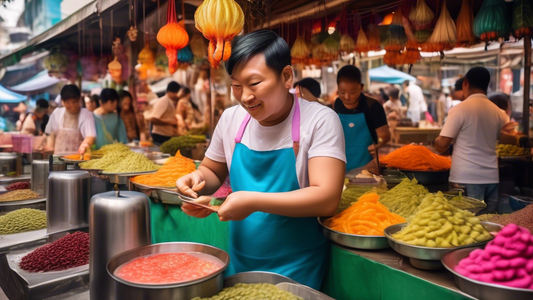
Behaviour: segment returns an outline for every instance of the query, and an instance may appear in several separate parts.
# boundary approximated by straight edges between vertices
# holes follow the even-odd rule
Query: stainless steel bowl
[[[384,233],[387,238],[390,245],[394,250],[400,254],[410,258],[410,260],[414,267],[425,269],[433,269],[441,267],[440,261],[444,254],[452,250],[464,248],[469,248],[482,246],[486,244],[492,239],[482,242],[457,247],[447,248],[435,248],[411,245],[394,239],[391,236],[407,226],[407,223],[403,223],[390,226],[385,229]],[[501,225],[489,222],[482,221],[481,224],[490,232],[499,232],[503,227]],[[430,261],[437,261],[433,263]]]
[[[370,236],[350,234],[345,233],[333,230],[329,228],[322,223],[327,217],[319,217],[318,220],[319,223],[322,227],[322,231],[325,237],[329,240],[337,244],[356,249],[373,250],[385,249],[390,247],[387,237],[383,236]]]
[[[455,268],[461,260],[469,255],[473,251],[480,247],[475,248],[470,248],[453,250],[445,254],[442,258],[442,263],[446,269],[447,269],[454,275],[455,281],[460,290],[476,298],[486,300],[499,300],[503,299],[524,300],[529,300],[533,299],[533,290],[527,289],[522,289],[487,283],[482,282],[468,278],[456,272]]]
[[[227,268],[229,261],[229,255],[223,250],[207,245],[195,243],[183,242],[155,244],[130,250],[113,257],[107,265],[108,274],[114,279],[116,288],[116,299],[140,300],[149,299],[159,299],[174,300],[191,299],[195,297],[210,297],[218,293],[223,287],[223,271]],[[117,268],[127,262],[139,257],[156,254],[175,252],[188,252],[205,253],[213,256],[221,260],[224,264],[223,268],[212,274],[197,280],[174,284],[152,285],[137,284],[126,281],[116,276],[114,273]]]

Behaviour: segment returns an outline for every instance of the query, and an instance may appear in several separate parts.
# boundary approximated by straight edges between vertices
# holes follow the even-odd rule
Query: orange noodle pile
[[[402,170],[417,171],[440,171],[449,170],[451,167],[451,159],[448,157],[441,156],[434,153],[424,146],[414,145],[406,145],[396,150],[384,157],[380,158],[380,162],[385,165]]]
[[[161,187],[174,187],[177,180],[181,177],[195,171],[196,167],[194,162],[190,159],[182,156],[179,151],[178,151],[174,157],[169,158],[167,162],[156,172],[152,174],[139,175],[132,178],[131,180],[132,182],[150,186]]]

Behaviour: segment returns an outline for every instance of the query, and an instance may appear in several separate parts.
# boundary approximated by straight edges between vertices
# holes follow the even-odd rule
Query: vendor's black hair
[[[462,86],[464,79],[464,77],[462,77],[455,82],[455,86],[454,87],[455,91],[462,91]]]
[[[320,84],[319,82],[312,78],[305,78],[295,83],[293,87],[295,88],[299,86],[307,89],[313,96],[317,98],[320,97],[321,93],[321,89]]]
[[[176,93],[179,92],[179,91],[181,87],[177,82],[173,81],[169,83],[167,87],[166,92]]]
[[[97,108],[100,107],[100,96],[96,94],[94,94],[90,96],[90,99],[93,104],[95,104],[96,109]]]
[[[489,85],[491,77],[489,72],[486,68],[482,67],[474,67],[468,71],[464,77],[464,81],[465,79],[469,84],[470,89],[475,89],[483,91],[486,93]]]
[[[244,62],[255,55],[264,53],[266,65],[280,75],[286,66],[291,65],[291,56],[290,49],[285,40],[272,31],[268,30],[259,30],[244,35],[240,37],[235,38],[232,43],[232,48],[231,55],[225,66],[226,70],[229,75],[232,75],[234,69],[239,63]]]
[[[191,94],[191,90],[187,87],[186,88],[185,86],[181,88],[180,91],[183,91],[184,95],[188,95]]]
[[[495,104],[501,109],[505,111],[509,108],[510,103],[510,99],[508,95],[503,93],[496,93],[488,96],[489,100],[490,100]]]
[[[346,65],[339,70],[337,76],[337,84],[339,84],[341,80],[345,80],[351,82],[362,83],[362,78],[361,71],[356,66],[350,65]]]
[[[71,84],[69,85],[65,85],[61,90],[60,94],[61,98],[63,101],[70,100],[78,100],[81,98],[81,94],[80,89],[75,85]]]
[[[394,88],[391,88],[388,94],[390,98],[397,99],[399,98],[399,92],[400,92],[398,88],[392,87]]]
[[[405,80],[402,84],[403,86],[408,87],[410,83],[410,81],[409,80]]]
[[[39,108],[48,109],[49,105],[48,101],[42,98],[36,101],[36,108]]]
[[[109,88],[104,88],[101,92],[100,96],[100,100],[101,104],[104,104],[110,101],[117,101],[119,100],[119,96],[116,90]]]
[[[129,94],[129,92],[125,90],[122,90],[118,92],[119,98],[121,100],[127,97],[129,97],[133,102],[133,98],[132,96],[130,92]]]

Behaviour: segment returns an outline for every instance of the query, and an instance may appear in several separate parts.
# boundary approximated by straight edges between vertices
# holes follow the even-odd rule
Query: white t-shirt
[[[96,133],[95,124],[93,113],[84,108],[81,108],[78,123],[78,127],[80,131],[83,138],[90,137],[96,137]],[[54,110],[50,117],[47,125],[45,131],[46,134],[49,135],[53,132],[59,131],[64,114],[66,109],[63,107]]]
[[[315,157],[331,157],[346,162],[344,136],[342,127],[338,115],[331,109],[316,102],[310,102],[299,99],[301,117],[300,132],[300,147],[296,163],[297,176],[301,188],[309,186],[308,169],[308,159]],[[232,156],[236,145],[235,138],[238,130],[247,113],[244,108],[239,105],[225,110],[216,127],[209,147],[206,153],[206,157],[217,162],[226,163],[230,171]],[[292,118],[295,108],[294,104],[290,114],[281,124],[267,127],[261,125],[253,117],[248,124],[241,142],[250,149],[258,151],[268,151],[288,148],[292,149],[293,145],[291,132]]]
[[[473,94],[458,105],[450,109],[448,117],[440,135],[455,139],[452,158],[452,164],[449,181],[451,182],[465,184],[494,184],[499,182],[499,177],[497,156],[495,146],[501,130],[504,125],[509,121],[509,117],[483,94]]]

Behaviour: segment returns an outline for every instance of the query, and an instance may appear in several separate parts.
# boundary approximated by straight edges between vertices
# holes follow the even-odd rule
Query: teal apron
[[[373,144],[373,140],[367,125],[365,118],[364,113],[360,113],[356,114],[338,114],[343,128],[345,140],[345,149],[347,161],[346,168],[347,172],[357,168],[362,167],[369,163],[373,158],[368,151],[368,147]]]
[[[230,261],[229,274],[250,271],[266,271],[280,274],[316,289],[320,288],[323,276],[326,272],[329,244],[321,233],[316,217],[294,218],[260,212],[255,212],[243,221],[230,221]],[[251,117],[247,114],[235,138],[236,143],[230,170],[230,178],[233,191],[251,191],[267,193],[281,193],[300,189],[295,166],[299,148],[300,120],[299,100],[295,97],[295,109],[292,121],[292,130],[293,148],[288,148],[269,151],[255,151],[240,143],[247,125]]]

